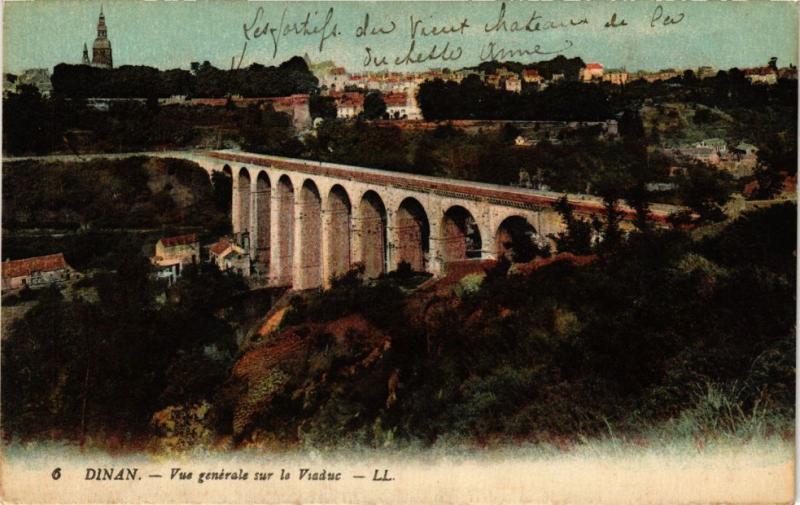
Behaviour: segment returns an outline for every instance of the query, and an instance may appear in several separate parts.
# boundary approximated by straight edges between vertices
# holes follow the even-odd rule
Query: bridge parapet
[[[563,193],[511,187],[477,182],[426,176],[329,163],[233,151],[213,151],[206,153],[209,157],[233,163],[240,163],[262,167],[276,168],[296,172],[416,192],[432,193],[439,196],[477,201],[485,201],[492,204],[536,211],[545,208],[553,208],[559,199],[563,197]],[[579,214],[596,215],[604,215],[606,211],[602,198],[593,195],[567,194],[567,199],[571,207]],[[661,204],[651,204],[650,213],[653,220],[660,223],[665,223],[671,214],[683,210],[683,207]],[[624,220],[631,220],[635,219],[635,210],[623,202],[618,206]]]

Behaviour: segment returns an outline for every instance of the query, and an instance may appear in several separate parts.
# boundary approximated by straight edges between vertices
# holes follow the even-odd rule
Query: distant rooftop
[[[64,269],[69,267],[62,253],[48,255],[15,260],[8,260],[2,263],[2,277],[8,278],[28,276],[35,272],[49,272]]]

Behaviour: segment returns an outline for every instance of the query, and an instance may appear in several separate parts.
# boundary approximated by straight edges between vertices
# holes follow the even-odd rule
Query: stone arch
[[[472,214],[462,206],[454,205],[447,210],[442,219],[442,256],[445,263],[453,261],[468,259],[480,259],[482,255],[482,239],[478,224]]]
[[[232,177],[233,174],[232,169],[228,164],[224,164],[222,168],[222,172],[227,175]]]
[[[241,167],[234,181],[234,190],[236,198],[234,199],[235,215],[238,220],[234,231],[239,233],[239,242],[248,250],[249,244],[244,243],[249,241],[251,217],[251,179],[250,174],[247,168]]]
[[[277,212],[277,241],[276,245],[278,252],[277,256],[278,264],[278,269],[276,277],[279,284],[291,284],[292,280],[293,255],[294,251],[294,209],[295,203],[294,188],[289,177],[285,175],[280,177],[276,186]]]
[[[271,211],[270,207],[271,185],[269,178],[266,172],[260,171],[257,176],[256,181],[256,188],[253,201],[254,207],[255,222],[254,226],[255,236],[254,240],[256,255],[255,260],[263,264],[268,265],[270,256],[270,227]]]
[[[365,275],[369,278],[377,277],[386,271],[387,243],[387,222],[387,215],[385,206],[381,198],[375,191],[369,190],[362,197],[358,208],[360,252],[360,258],[364,265]]]
[[[430,241],[430,226],[427,214],[421,203],[413,197],[407,197],[401,202],[395,217],[396,241],[396,258],[398,266],[402,261],[408,263],[414,271],[426,271]]]
[[[526,262],[531,260],[536,255],[538,234],[534,226],[528,220],[521,216],[517,215],[511,215],[503,220],[498,227],[495,237],[495,251],[498,258],[504,256],[509,260],[515,262]]]
[[[326,229],[328,235],[327,239],[329,246],[327,254],[327,271],[330,278],[346,273],[349,269],[351,264],[351,228],[352,206],[346,190],[340,185],[336,184],[330,190],[327,201],[327,212],[329,223]]]
[[[300,262],[297,276],[298,282],[296,289],[306,289],[321,286],[322,212],[321,196],[315,183],[308,178],[303,184],[299,193],[297,202],[299,206],[300,234],[298,245],[300,254],[299,258]]]

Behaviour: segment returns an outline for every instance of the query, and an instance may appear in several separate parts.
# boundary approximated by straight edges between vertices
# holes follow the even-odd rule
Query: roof
[[[353,92],[345,92],[342,96],[337,98],[338,106],[343,107],[359,107],[363,106],[364,101],[364,97],[361,93]]]
[[[760,75],[764,76],[767,75],[776,73],[772,68],[768,67],[758,67],[756,68],[749,68],[744,71],[745,75]]]
[[[587,63],[585,68],[589,69],[590,70],[600,70],[604,68],[602,64],[598,63]]]
[[[707,144],[711,144],[726,145],[726,141],[724,139],[718,138],[707,138],[709,139],[704,139],[700,142]]]
[[[385,95],[383,99],[387,107],[394,106],[407,106],[407,97],[405,93],[390,93]]]
[[[27,276],[35,272],[48,272],[68,268],[70,267],[66,262],[62,253],[29,258],[16,260],[8,260],[2,263],[2,276],[7,278]]]
[[[210,252],[218,256],[231,246],[230,241],[226,238],[222,238],[217,242],[213,244],[210,248]]]
[[[183,235],[163,238],[158,241],[165,247],[173,247],[183,245],[189,245],[198,242],[197,234],[192,233]]]
[[[707,147],[682,147],[678,149],[679,153],[687,156],[704,157],[708,157],[716,154],[715,148]]]

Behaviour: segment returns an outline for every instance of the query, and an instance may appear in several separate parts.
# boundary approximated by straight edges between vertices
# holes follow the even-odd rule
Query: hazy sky
[[[385,56],[390,68],[407,54],[412,41],[412,17],[416,21],[415,49],[428,55],[435,43],[438,52],[448,41],[453,60],[401,65],[399,69],[472,66],[501,49],[529,52],[500,58],[527,62],[552,58],[535,52],[555,52],[630,70],[710,65],[722,68],[764,65],[772,55],[779,57],[779,65],[797,64],[798,4],[757,0],[742,2],[654,2],[649,0],[605,1],[516,1],[506,4],[505,24],[498,24],[502,2],[275,2],[203,0],[187,1],[103,0],[103,4],[115,65],[140,64],[163,68],[188,68],[191,61],[209,60],[218,67],[230,68],[232,57],[240,57],[246,40],[244,25],[251,27],[243,63],[277,64],[296,54],[308,53],[313,61],[331,59],[353,71],[363,69],[367,46],[376,57]],[[91,49],[101,2],[92,0],[37,0],[4,3],[3,71],[14,72],[33,67],[52,67],[60,62],[80,63],[84,41]],[[300,24],[310,13],[309,31],[322,26],[327,36],[320,53],[321,34],[281,33],[274,57],[275,45],[269,30],[255,38],[257,28],[284,26],[304,30]],[[397,25],[391,34],[355,36],[367,13],[372,27]],[[460,27],[466,18],[466,26],[454,33],[427,37],[421,31],[435,25]],[[618,22],[624,19],[628,25],[610,29],[604,26],[616,11]],[[663,26],[667,16],[680,22]],[[551,26],[572,23],[579,25],[547,29]],[[329,9],[334,10],[326,27],[325,22]],[[522,30],[512,33],[515,21]]]

